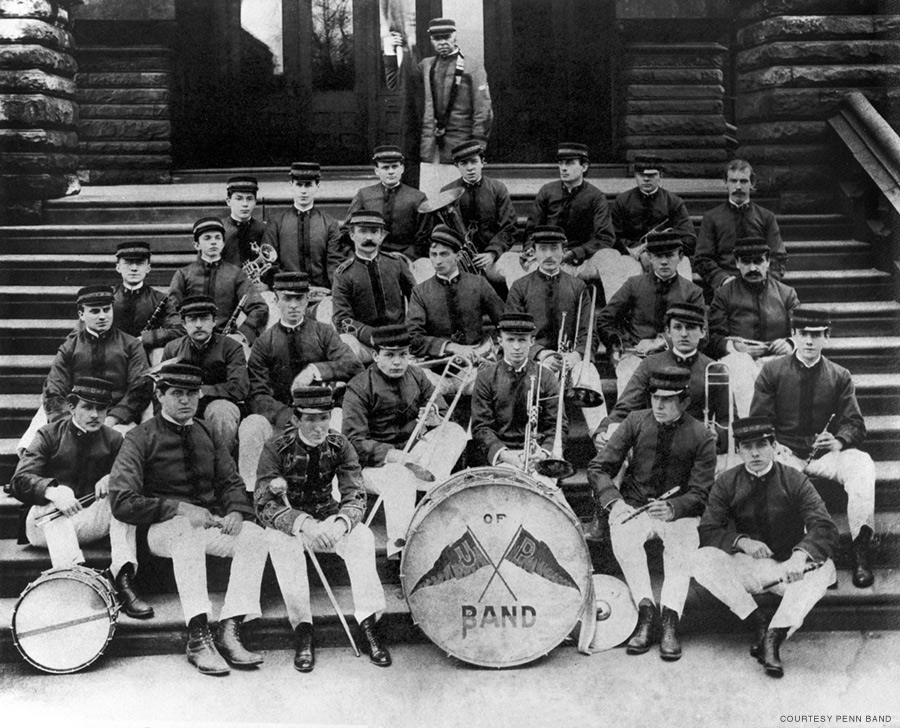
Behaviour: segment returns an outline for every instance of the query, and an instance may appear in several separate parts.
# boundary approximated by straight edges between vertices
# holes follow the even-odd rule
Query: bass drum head
[[[617,646],[629,638],[633,632],[638,620],[638,611],[634,604],[630,590],[626,583],[610,575],[594,574],[593,579],[595,593],[596,623],[595,631],[591,644],[591,651],[603,651]]]
[[[70,673],[85,668],[100,657],[113,634],[117,616],[116,601],[108,581],[98,573],[86,568],[77,567],[53,569],[46,572],[26,588],[16,604],[12,619],[12,631],[14,642],[25,660],[37,668],[50,673]]]
[[[479,468],[458,474],[431,492],[420,504],[411,523],[401,565],[401,580],[414,620],[432,641],[452,656],[473,664],[498,668],[523,664],[545,655],[564,640],[582,616],[585,598],[591,587],[591,559],[574,514],[546,488],[521,473],[501,468]]]

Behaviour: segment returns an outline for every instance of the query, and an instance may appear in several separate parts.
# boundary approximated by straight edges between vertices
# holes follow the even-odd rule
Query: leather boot
[[[852,581],[855,587],[860,588],[870,587],[874,581],[874,575],[870,567],[869,560],[869,550],[873,532],[869,526],[864,525],[853,542],[854,560],[854,567],[852,577]]]
[[[658,617],[658,613],[656,605],[648,599],[642,599],[639,605],[638,614],[638,623],[626,646],[627,654],[634,655],[646,653],[654,641],[654,634]]]
[[[364,637],[363,643],[361,646],[363,652],[369,655],[370,660],[373,664],[384,667],[390,666],[392,662],[390,654],[386,647],[380,644],[374,615],[370,615],[360,623],[361,630]]]
[[[296,640],[296,649],[293,663],[295,669],[301,672],[310,672],[314,669],[315,661],[315,656],[313,640],[313,627],[311,623],[303,622],[298,625],[295,630]]]
[[[229,673],[231,669],[216,649],[207,621],[206,615],[198,615],[191,619],[188,626],[189,630],[188,639],[186,647],[186,655],[190,663],[196,666],[201,673],[216,675]]]
[[[115,588],[121,607],[121,611],[131,618],[140,619],[149,619],[154,617],[154,608],[139,597],[134,588],[132,581],[135,572],[133,564],[127,563],[121,569],[115,580]]]
[[[763,642],[763,656],[762,660],[766,673],[773,677],[779,678],[783,676],[784,672],[779,652],[780,647],[787,635],[787,628],[776,628],[767,630]]]
[[[744,622],[749,624],[753,632],[753,641],[750,648],[750,655],[755,658],[762,664],[763,662],[763,645],[768,623],[765,616],[758,607]]]
[[[679,622],[679,616],[675,611],[667,607],[663,607],[661,620],[662,628],[660,643],[660,654],[663,659],[669,661],[675,661],[681,658],[682,654],[682,649],[677,634],[677,630]]]
[[[255,666],[263,663],[264,659],[262,655],[247,650],[242,644],[240,630],[241,618],[229,618],[220,621],[216,632],[215,645],[221,654],[233,667],[246,667]]]

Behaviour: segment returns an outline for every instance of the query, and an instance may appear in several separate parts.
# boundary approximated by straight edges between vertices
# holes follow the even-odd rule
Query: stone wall
[[[884,117],[898,121],[900,109],[900,14],[885,13],[886,8],[900,9],[897,4],[874,0],[756,0],[742,3],[738,12],[740,27],[737,33],[736,118],[740,145],[736,154],[751,161],[758,176],[758,187],[762,193],[779,192],[782,212],[812,211],[833,202],[831,155],[826,121],[847,93],[854,90],[862,91]]]
[[[69,8],[81,0],[0,0],[0,154],[2,161],[0,172],[0,215],[9,222],[32,219],[39,214],[41,200],[77,193],[78,183],[75,173],[78,152],[76,84],[76,64],[73,53],[75,43],[70,30]]]

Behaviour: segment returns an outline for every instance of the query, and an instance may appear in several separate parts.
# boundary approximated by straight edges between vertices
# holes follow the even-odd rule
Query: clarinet
[[[162,320],[168,301],[168,294],[166,294],[157,305],[148,319],[141,332],[147,332],[160,327]]]
[[[223,332],[225,335],[234,334],[237,330],[237,320],[245,305],[249,294],[244,294],[239,301],[234,311],[224,327]]]

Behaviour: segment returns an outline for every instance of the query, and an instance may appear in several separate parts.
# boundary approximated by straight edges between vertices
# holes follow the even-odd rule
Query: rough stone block
[[[80,104],[89,105],[114,105],[169,104],[171,97],[171,92],[167,89],[111,89],[105,88],[97,89],[78,87],[77,98]]]
[[[718,69],[698,68],[632,68],[622,72],[622,78],[625,83],[642,84],[671,84],[699,85],[722,84],[723,80],[722,71]]]
[[[823,189],[832,184],[834,179],[832,169],[828,166],[820,164],[792,165],[770,165],[754,163],[753,167],[757,177],[757,189],[761,192],[773,192],[786,189]],[[744,149],[750,159],[754,158],[753,149],[749,148]]]
[[[744,152],[753,154],[754,163],[767,164],[806,164],[829,158],[835,151],[833,146],[828,144],[789,145],[758,143],[739,147],[735,154],[740,157]]]
[[[157,104],[125,105],[111,104],[93,105],[81,104],[79,108],[80,119],[89,119],[146,118],[168,119],[170,115],[170,108],[168,104]]]
[[[25,95],[0,94],[0,123],[33,127],[54,126],[73,126],[77,121],[77,105],[71,101],[38,94]]]
[[[815,66],[777,66],[738,75],[737,82],[737,91],[742,93],[775,87],[786,88],[799,87],[836,86],[896,86],[900,80],[900,65],[881,64],[877,65],[841,65],[836,64]]]
[[[96,170],[84,169],[78,171],[78,177],[81,182],[86,185],[140,184],[165,184],[173,182],[169,170]]]
[[[134,141],[102,140],[100,141],[80,141],[79,146],[80,153],[87,155],[94,154],[124,155],[145,154],[167,155],[171,153],[172,145],[170,141]]]
[[[38,153],[26,153],[14,152],[4,154],[3,164],[5,173],[10,174],[16,173],[23,174],[38,174],[43,172],[52,173],[57,171],[66,172],[74,171],[77,165],[78,159],[78,154]]]
[[[157,140],[171,138],[171,125],[168,121],[152,120],[85,120],[78,124],[79,137],[84,140],[99,139]]]
[[[665,115],[626,116],[623,121],[624,134],[657,134],[661,135],[702,134],[725,134],[725,121],[721,115],[692,116],[667,114]]]
[[[111,88],[132,89],[145,88],[149,89],[158,88],[168,88],[171,84],[171,73],[156,73],[152,72],[142,73],[108,72],[110,73],[79,73],[77,79],[80,88]]]
[[[666,136],[644,135],[629,135],[622,137],[623,145],[627,148],[665,148],[684,149],[725,148],[727,143],[726,136],[722,135],[702,135],[696,136],[680,135]]]
[[[66,174],[55,174],[12,175],[0,174],[0,199],[23,200],[48,199],[62,197],[69,193],[74,179]]]
[[[679,162],[668,162],[666,165],[666,176],[669,178],[679,177],[686,178],[719,178],[722,174],[722,163],[701,163]]]
[[[736,35],[738,46],[747,48],[781,40],[822,40],[846,38],[872,39],[896,31],[900,26],[900,15],[847,16],[827,15],[797,15],[774,17],[751,25],[738,31]]]
[[[834,209],[836,201],[834,192],[822,190],[785,190],[780,192],[779,196],[781,212],[785,214],[803,214],[820,213],[824,210]]]
[[[694,163],[725,162],[728,156],[726,148],[718,149],[687,149],[651,147],[629,150],[625,153],[627,161],[632,162],[637,158],[649,153],[663,161],[668,169],[670,162]]]
[[[34,44],[18,44],[14,45],[0,45],[0,68],[13,70],[22,69],[37,69],[69,78],[74,78],[77,69],[77,65],[72,55]]]
[[[64,24],[68,22],[69,18],[68,9],[61,3],[48,0],[0,0],[0,17],[19,18],[36,18],[52,22],[57,21]]]
[[[169,49],[162,47],[142,48],[137,52],[131,48],[109,48],[87,47],[82,46],[75,51],[75,56],[78,62],[80,70],[85,73],[128,72],[171,72],[173,68],[173,52]]]
[[[50,74],[40,70],[18,71],[0,70],[0,92],[5,93],[45,94],[65,98],[74,98],[76,88],[73,80]]]
[[[800,64],[849,64],[853,63],[866,64],[897,63],[900,59],[900,47],[895,41],[881,40],[854,39],[848,40],[789,42],[773,42],[737,53],[737,68],[741,72],[767,67]]]
[[[56,152],[70,150],[74,151],[78,149],[78,137],[77,132],[40,129],[0,129],[0,152],[6,153],[15,151],[30,152]]]
[[[818,15],[837,14],[873,14],[884,8],[883,0],[760,0],[756,2],[745,2],[738,4],[737,16],[742,19],[757,19],[765,16],[814,14]]]
[[[104,169],[129,169],[136,170],[159,169],[170,169],[172,162],[171,156],[167,155],[141,154],[129,155],[81,154],[79,167],[95,170]]]
[[[0,18],[0,43],[34,43],[59,50],[68,51],[75,47],[74,39],[71,34],[62,28],[38,19]]]
[[[765,142],[791,144],[811,143],[824,142],[828,137],[828,126],[826,121],[769,121],[757,123],[743,123],[738,126],[738,138],[743,142]]]
[[[888,115],[896,112],[900,103],[900,88],[861,88],[847,87],[842,88],[790,89],[773,89],[741,95],[737,100],[735,112],[739,124],[751,121],[767,121],[779,119],[824,119],[835,111],[847,93],[853,90],[862,90],[884,115]]]
[[[722,114],[724,103],[720,100],[705,99],[695,100],[629,100],[624,103],[625,114],[689,113],[706,114]],[[82,106],[82,115],[85,110]]]
[[[624,98],[629,99],[670,99],[674,98],[683,99],[721,99],[725,93],[722,85],[675,86],[671,85],[650,85],[628,84],[624,90]]]
[[[626,69],[644,67],[673,68],[722,68],[726,50],[722,47],[722,52],[705,52],[701,49],[691,53],[672,53],[667,45],[661,45],[655,48],[636,50],[629,46],[622,61],[622,68]]]
[[[0,220],[2,224],[11,225],[23,225],[40,224],[43,220],[43,201],[9,201],[4,204],[0,204]],[[0,200],[3,200],[3,193],[0,189]]]

